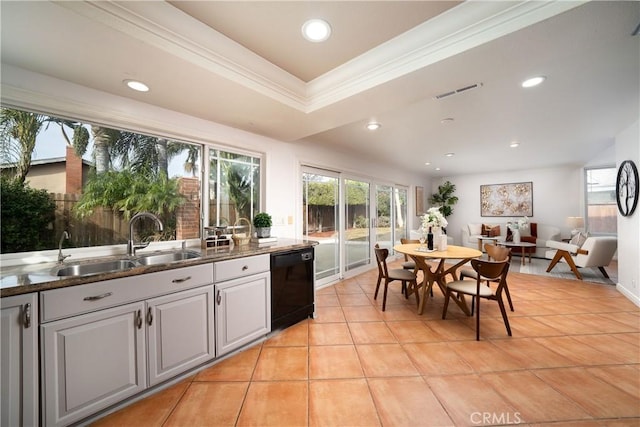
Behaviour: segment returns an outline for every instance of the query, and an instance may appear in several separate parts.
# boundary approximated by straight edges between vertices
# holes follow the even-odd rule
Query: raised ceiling
[[[18,67],[292,143],[325,146],[339,153],[347,152],[404,169],[436,176],[503,170],[585,164],[611,145],[616,134],[639,118],[640,37],[631,35],[640,20],[640,2],[434,2],[428,1],[318,2],[187,2],[21,2],[1,1],[2,65]],[[313,17],[325,18],[332,26],[332,37],[324,44],[306,43],[299,31],[304,20]],[[121,83],[124,78],[141,79],[152,88],[145,95],[128,91]],[[548,80],[538,88],[523,90],[519,85],[524,78],[541,73]],[[434,96],[477,83],[478,88],[437,100]],[[370,119],[383,123],[376,133],[364,129]],[[516,150],[508,147],[513,139],[522,143]],[[3,97],[12,90],[3,80]]]

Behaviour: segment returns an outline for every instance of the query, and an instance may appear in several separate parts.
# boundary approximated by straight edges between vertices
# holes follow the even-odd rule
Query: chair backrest
[[[418,244],[419,242],[419,240],[417,239],[413,239],[401,238],[400,240],[401,244]],[[407,261],[409,260],[409,256],[406,254],[404,254],[404,260]]]
[[[576,265],[580,267],[596,267],[609,265],[617,249],[617,238],[612,236],[592,236],[587,238],[580,249],[587,251],[589,252],[586,254],[579,254],[574,257]]]
[[[502,261],[506,260],[511,261],[512,251],[511,253],[511,248],[499,246],[492,244],[488,243],[484,245],[485,250],[490,258],[495,261]]]
[[[376,259],[377,264],[380,277],[388,277],[388,271],[386,262],[389,252],[389,250],[385,248],[380,248],[377,243],[374,248]]]
[[[496,261],[490,261],[478,259],[472,259],[471,264],[474,270],[478,273],[477,282],[479,287],[481,281],[485,280],[498,281],[498,286],[496,290],[496,294],[500,293],[506,282],[506,278],[510,264],[508,260]]]

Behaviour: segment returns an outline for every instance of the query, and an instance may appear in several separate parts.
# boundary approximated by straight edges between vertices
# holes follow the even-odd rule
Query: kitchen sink
[[[147,254],[140,254],[134,258],[112,260],[108,261],[94,262],[81,262],[74,264],[65,264],[54,269],[54,274],[61,277],[84,276],[122,271],[125,271],[135,267],[165,264],[191,259],[200,258],[201,254],[197,252],[185,250],[176,250],[172,251],[155,252]]]
[[[57,276],[83,276],[127,270],[136,266],[137,264],[132,260],[123,259],[125,260],[116,260],[82,264],[73,264],[64,266],[59,268],[56,273]]]
[[[191,251],[172,251],[170,252],[154,253],[146,255],[141,255],[137,258],[137,262],[141,265],[145,266],[168,263],[185,260],[199,258],[202,256],[199,253]]]

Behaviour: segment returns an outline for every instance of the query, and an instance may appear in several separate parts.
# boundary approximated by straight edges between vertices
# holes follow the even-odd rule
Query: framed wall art
[[[416,216],[421,216],[424,212],[424,188],[420,186],[416,186],[415,190],[416,210]]]
[[[532,182],[483,185],[480,186],[481,216],[486,217],[504,217],[533,216],[533,186]]]

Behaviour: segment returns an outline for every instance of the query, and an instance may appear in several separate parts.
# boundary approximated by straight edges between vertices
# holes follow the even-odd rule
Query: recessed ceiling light
[[[454,120],[454,118],[448,117],[447,118],[443,118],[441,121],[441,124],[449,124],[453,122]]]
[[[521,84],[523,88],[528,88],[536,86],[540,84],[547,79],[543,76],[537,76],[528,79],[522,82],[522,84]]]
[[[305,22],[302,26],[302,33],[303,37],[309,41],[314,42],[322,42],[327,40],[331,34],[331,28],[329,24],[325,21],[321,19],[312,19]]]
[[[520,145],[518,141],[512,141],[509,146],[512,148],[515,148],[519,146]]]
[[[452,157],[456,154],[452,152],[448,152],[450,153],[446,153],[445,156],[448,157]]]
[[[432,164],[429,162],[425,162],[426,167],[427,166],[430,166]]]
[[[376,122],[369,122],[366,126],[368,130],[373,131],[380,129],[382,125],[380,123]]]
[[[438,167],[434,169],[437,171],[438,171],[442,170]]]
[[[124,80],[123,83],[124,83],[131,89],[141,92],[147,92],[149,91],[149,87],[145,84],[139,81],[131,80]]]

